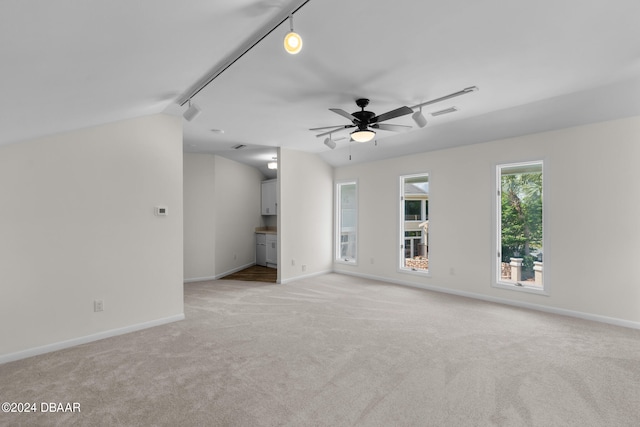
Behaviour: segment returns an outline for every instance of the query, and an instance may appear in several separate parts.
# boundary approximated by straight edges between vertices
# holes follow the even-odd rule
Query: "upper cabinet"
[[[261,191],[261,215],[277,215],[277,179],[272,180],[268,180],[261,183],[262,188]]]

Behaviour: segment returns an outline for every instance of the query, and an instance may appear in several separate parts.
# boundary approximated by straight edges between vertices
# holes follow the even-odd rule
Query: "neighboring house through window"
[[[429,177],[427,173],[401,176],[400,181],[400,260],[399,265],[400,271],[423,273],[428,272],[428,255],[429,251],[428,236],[429,219],[428,215],[429,201]]]

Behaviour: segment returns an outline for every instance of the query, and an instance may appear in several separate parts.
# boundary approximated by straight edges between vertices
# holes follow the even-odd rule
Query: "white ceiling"
[[[425,1],[409,0],[311,0],[294,14],[294,29],[304,38],[303,52],[292,56],[283,51],[282,40],[290,25],[287,20],[192,99],[204,111],[196,120],[184,124],[184,151],[215,153],[260,167],[266,175],[265,164],[281,146],[320,154],[329,164],[338,165],[484,141],[597,121],[640,114],[640,3],[636,0],[528,0]],[[1,74],[0,145],[40,136],[155,113],[181,114],[185,108],[176,104],[196,83],[301,4],[304,0],[183,0],[39,1],[3,0],[0,5]],[[410,106],[476,85],[479,91],[424,108],[430,124],[419,130],[408,116],[387,122],[415,126],[405,134],[378,131],[377,143],[357,144],[341,140],[332,151],[309,128],[350,123],[328,108],[356,111],[355,98],[366,97],[372,101],[367,109],[379,114],[403,105]],[[454,106],[460,111],[433,118],[426,113]],[[230,148],[237,143],[249,146],[241,151]],[[333,137],[349,136],[346,131]]]

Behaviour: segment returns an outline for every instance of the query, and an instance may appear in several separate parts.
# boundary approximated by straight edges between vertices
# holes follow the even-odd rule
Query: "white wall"
[[[184,274],[186,281],[208,280],[221,277],[229,273],[255,263],[255,228],[263,225],[260,213],[260,202],[261,182],[264,178],[258,169],[218,156],[207,154],[184,154],[184,206],[185,214],[184,263],[185,267]]]
[[[480,144],[337,168],[335,172],[335,180],[359,179],[359,241],[357,266],[334,264],[335,271],[379,277],[387,280],[528,304],[544,306],[628,322],[640,326],[640,282],[634,264],[640,257],[640,181],[637,176],[637,166],[640,161],[640,117],[636,117]],[[492,287],[493,277],[493,174],[497,163],[532,160],[544,159],[546,168],[544,178],[549,185],[545,198],[549,211],[545,257],[546,283],[551,291],[548,297]],[[398,176],[425,171],[430,173],[430,277],[425,278],[398,272]]]
[[[183,162],[184,178],[184,276],[186,280],[213,278],[215,274],[215,208],[216,204],[215,197],[215,159],[214,155],[185,153]]]
[[[183,317],[182,200],[182,127],[179,118],[162,115],[154,115],[37,139],[0,148],[0,341],[0,361],[38,353],[68,343]],[[167,206],[169,215],[165,217],[154,216],[154,206]],[[94,313],[93,305],[95,299],[104,300],[104,312]]]
[[[216,276],[221,277],[238,269],[255,263],[255,228],[261,226],[261,182],[264,178],[261,172],[257,169],[216,155],[215,160],[215,197],[216,203],[215,226],[216,233],[215,252],[215,260]]]
[[[333,201],[333,168],[316,155],[282,148],[279,154],[279,197],[278,236],[279,258],[278,279],[281,284],[300,277],[331,271],[332,267]],[[293,259],[296,265],[291,265]]]

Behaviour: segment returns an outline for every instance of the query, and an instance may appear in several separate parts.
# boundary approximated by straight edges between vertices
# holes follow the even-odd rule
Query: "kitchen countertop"
[[[273,227],[256,227],[255,229],[255,233],[258,234],[277,234],[277,229]]]

